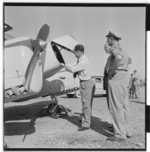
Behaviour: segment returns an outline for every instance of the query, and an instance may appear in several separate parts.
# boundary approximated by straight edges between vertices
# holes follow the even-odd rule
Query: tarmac
[[[125,142],[119,143],[107,143],[106,139],[113,134],[108,131],[107,127],[111,123],[107,106],[106,97],[98,96],[94,97],[92,112],[92,120],[90,129],[82,132],[76,130],[82,125],[79,121],[81,112],[81,103],[80,99],[76,98],[69,98],[65,95],[59,97],[59,104],[64,106],[69,110],[69,115],[62,114],[59,119],[55,119],[50,117],[46,110],[49,103],[51,102],[49,97],[42,98],[38,98],[30,100],[24,102],[14,103],[11,102],[4,105],[4,138],[7,145],[11,150],[15,149],[24,150],[28,149],[35,150],[41,149],[45,150],[46,149],[50,150],[55,149],[70,149],[78,150],[87,149],[97,149],[101,150],[106,149],[145,149],[146,138],[145,135],[145,89],[141,87],[141,93],[139,99],[130,99],[131,111],[131,125],[130,125],[133,135],[131,139],[127,139]]]

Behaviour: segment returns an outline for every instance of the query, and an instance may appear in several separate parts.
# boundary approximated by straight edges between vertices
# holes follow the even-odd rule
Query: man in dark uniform
[[[111,53],[114,59],[114,60],[111,66],[110,76],[110,80],[108,82],[108,93],[109,109],[112,120],[112,122],[114,130],[114,136],[110,137],[105,141],[110,142],[120,142],[125,140],[126,139],[131,137],[131,133],[129,128],[130,108],[128,97],[128,89],[127,89],[129,82],[129,80],[127,72],[129,67],[130,62],[130,59],[127,54],[121,47],[119,43],[120,38],[121,39],[118,35],[113,32],[110,31],[106,37],[107,37],[107,41],[109,45],[110,47],[111,45]]]

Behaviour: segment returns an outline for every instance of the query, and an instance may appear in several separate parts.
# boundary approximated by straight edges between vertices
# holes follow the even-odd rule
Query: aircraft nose
[[[45,48],[47,44],[45,41],[39,40],[32,40],[31,43],[32,43],[32,47],[34,52],[38,51],[39,53],[39,51],[42,52]]]
[[[42,50],[44,50],[47,44],[46,42],[39,40],[39,44]]]

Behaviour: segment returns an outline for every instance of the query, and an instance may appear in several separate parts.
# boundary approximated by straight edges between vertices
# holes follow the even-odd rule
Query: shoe
[[[106,142],[122,142],[126,140],[124,139],[118,138],[114,136],[110,137],[109,136],[106,140]]]
[[[59,114],[55,115],[56,114],[52,114],[51,117],[57,119],[59,118]]]
[[[106,128],[110,129],[113,129],[113,125],[111,125]]]
[[[127,135],[127,137],[129,140],[132,136],[131,135]]]
[[[89,127],[81,127],[77,130],[80,131],[90,130],[89,129]]]
[[[112,128],[113,129],[108,129],[109,132],[114,133],[114,129]]]
[[[112,133],[114,133],[114,129],[113,126],[108,126],[110,127],[103,128]]]

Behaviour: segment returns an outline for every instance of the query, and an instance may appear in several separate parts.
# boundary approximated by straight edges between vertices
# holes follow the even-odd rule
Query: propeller
[[[38,34],[36,39],[42,40],[45,41],[47,40],[49,33],[49,25],[45,24],[41,27],[41,28]]]
[[[47,43],[45,42],[49,34],[49,26],[46,24],[44,24],[41,28],[37,36],[36,40],[32,40],[31,43],[33,50],[34,53],[28,65],[25,75],[24,81],[24,85],[27,91],[31,92],[38,93],[41,91],[43,84],[43,68],[41,58],[41,54],[44,50],[46,47]]]
[[[37,35],[36,39],[31,41],[33,50],[33,51],[37,50],[34,48],[39,47],[40,49],[39,43],[41,46],[43,40],[45,42],[43,42],[44,44],[47,39],[49,34],[49,29],[50,29],[48,24],[44,24],[39,31],[38,35]]]

